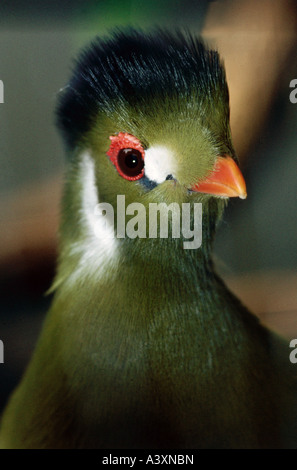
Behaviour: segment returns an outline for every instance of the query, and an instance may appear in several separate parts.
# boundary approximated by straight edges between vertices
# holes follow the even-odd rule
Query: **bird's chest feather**
[[[252,436],[252,440],[257,441],[253,414],[259,403],[258,397],[265,381],[270,380],[270,372],[258,366],[263,360],[258,347],[258,358],[252,355],[252,341],[240,318],[236,318],[228,300],[224,300],[219,292],[204,293],[200,286],[194,287],[181,282],[168,291],[168,286],[161,285],[156,277],[155,289],[144,292],[131,287],[125,280],[117,285],[117,293],[103,286],[104,295],[95,295],[87,308],[73,298],[71,315],[82,319],[73,337],[73,346],[62,354],[65,370],[72,371],[69,381],[76,398],[77,419],[80,427],[87,429],[86,439],[91,446],[153,446],[206,446],[228,446],[228,437],[220,437],[221,442],[215,442],[213,436],[222,436],[231,428],[233,436],[239,433],[239,445],[243,445]],[[272,406],[267,395],[261,406],[268,427],[272,424],[268,408]],[[241,424],[245,422],[245,431],[242,437]],[[254,369],[261,370],[257,377]],[[79,376],[75,376],[79,365]]]

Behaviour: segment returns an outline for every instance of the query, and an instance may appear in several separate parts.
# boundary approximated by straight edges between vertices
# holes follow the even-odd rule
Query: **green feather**
[[[199,41],[180,35],[142,35],[134,32],[96,46],[80,63],[60,107],[60,124],[67,135],[69,158],[62,207],[58,269],[52,289],[55,295],[32,360],[19,386],[11,397],[3,416],[0,437],[1,448],[239,448],[296,447],[296,373],[289,361],[288,346],[263,327],[227,289],[215,272],[211,256],[213,237],[227,200],[188,191],[191,184],[205,178],[213,167],[217,155],[227,153],[236,159],[230,136],[228,97],[223,69],[215,53],[207,51]],[[84,193],[92,190],[93,183],[100,201],[113,205],[117,218],[117,195],[125,195],[126,203],[139,202],[148,210],[150,203],[203,203],[202,246],[196,250],[183,249],[183,238],[126,238],[114,240],[110,254],[90,231]],[[158,145],[168,148],[176,158],[177,169],[175,179],[166,181],[147,191],[139,181],[129,181],[121,177],[106,154],[110,144],[109,136],[120,132],[132,133],[147,148]],[[104,82],[108,70],[113,87],[118,87],[118,93],[112,93],[110,82]],[[94,168],[94,182],[82,176]],[[152,64],[158,65],[161,70],[151,69]],[[97,59],[102,68],[95,67]],[[125,77],[128,68],[132,75]],[[89,163],[85,168],[85,154]]]

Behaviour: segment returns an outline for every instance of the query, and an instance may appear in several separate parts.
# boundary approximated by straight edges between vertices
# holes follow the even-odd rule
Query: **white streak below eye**
[[[170,175],[174,176],[176,172],[176,168],[174,154],[170,150],[165,147],[161,146],[153,146],[145,151],[145,159],[144,157],[145,165],[144,169],[145,171],[145,175],[148,179],[157,183],[161,183],[165,181],[167,176]]]
[[[113,227],[107,223],[106,217],[100,217],[98,209],[99,201],[95,178],[95,167],[94,162],[90,155],[86,152],[82,155],[81,166],[82,199],[82,212],[84,221],[87,226],[89,236],[97,238],[97,243],[100,243],[107,252],[113,253],[115,247],[114,232]]]
[[[114,236],[114,231],[112,225],[109,225],[105,217],[100,217],[97,210],[99,202],[98,193],[95,176],[95,166],[94,161],[88,152],[81,154],[80,172],[79,177],[81,184],[81,222],[84,234],[84,238],[72,243],[71,248],[71,253],[75,256],[79,255],[79,260],[76,272],[73,273],[75,278],[82,275],[85,271],[97,278],[101,278],[108,272],[108,268],[113,265],[117,257],[117,240]]]

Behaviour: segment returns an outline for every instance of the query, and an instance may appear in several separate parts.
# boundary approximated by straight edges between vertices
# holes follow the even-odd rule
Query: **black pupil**
[[[135,149],[128,148],[124,148],[119,151],[118,156],[118,164],[123,173],[127,176],[131,177],[135,177],[141,174],[144,164],[142,157],[141,152]]]
[[[132,168],[133,168],[137,167],[138,163],[138,157],[134,154],[127,154],[125,158],[125,163],[127,167]]]

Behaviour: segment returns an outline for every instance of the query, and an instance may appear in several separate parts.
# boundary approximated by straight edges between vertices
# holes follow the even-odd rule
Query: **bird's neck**
[[[111,238],[99,239],[91,232],[84,230],[62,232],[62,241],[56,281],[55,285],[65,284],[69,286],[83,285],[88,289],[88,284],[95,285],[116,282],[122,282],[123,278],[136,284],[139,289],[154,290],[157,284],[169,288],[175,284],[180,282],[186,285],[201,285],[207,278],[207,283],[214,275],[214,271],[212,259],[212,247],[217,219],[216,214],[205,213],[202,222],[202,245],[195,249],[185,248],[183,239],[166,238],[146,239],[139,238],[131,239],[127,237],[123,239]]]

